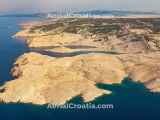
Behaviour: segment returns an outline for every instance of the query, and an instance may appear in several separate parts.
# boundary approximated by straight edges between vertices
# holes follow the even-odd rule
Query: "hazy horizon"
[[[127,0],[93,0],[89,2],[90,1],[82,0],[78,1],[72,0],[34,0],[35,1],[29,0],[11,0],[13,1],[7,0],[1,0],[0,3],[0,13],[25,13],[46,12],[69,9],[76,11],[79,10],[85,10],[83,11],[90,10],[120,10],[139,11],[147,11],[160,12],[160,6],[159,8],[160,1],[156,0],[151,0],[153,1],[147,0],[133,0],[135,1]]]

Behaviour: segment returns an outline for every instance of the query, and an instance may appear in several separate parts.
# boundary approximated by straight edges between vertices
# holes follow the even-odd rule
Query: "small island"
[[[39,104],[41,105],[50,103],[59,105],[64,104],[68,101],[77,96],[81,96],[85,102],[89,102],[102,95],[112,93],[112,91],[100,89],[96,85],[97,83],[108,84],[121,84],[123,80],[127,77],[133,80],[133,81],[142,83],[152,92],[160,92],[160,17],[132,17],[88,18],[76,17],[52,19],[30,23],[22,24],[23,30],[17,33],[15,37],[25,38],[27,44],[31,51],[19,57],[15,63],[11,73],[16,79],[6,82],[0,89],[0,100],[6,103],[17,102]]]

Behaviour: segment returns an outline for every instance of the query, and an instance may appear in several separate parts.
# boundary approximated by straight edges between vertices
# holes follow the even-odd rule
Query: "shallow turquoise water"
[[[49,109],[45,106],[38,106],[30,104],[0,104],[0,120],[67,120],[71,119],[80,120],[86,120],[93,119],[102,120],[100,119],[113,120],[124,119],[133,120],[137,119],[144,120],[160,120],[160,94],[155,94],[151,93],[141,84],[136,83],[129,81],[131,80],[125,79],[122,85],[110,85],[98,84],[97,86],[100,88],[107,89],[113,91],[113,94],[107,96],[103,96],[98,98],[91,103],[98,104],[114,104],[114,109],[89,110],[67,109],[69,110],[59,109]],[[21,29],[17,26],[19,22],[31,20],[40,18],[20,18],[16,17],[8,18],[6,17],[2,18],[1,16],[0,21],[0,83],[13,79],[11,75],[9,74],[13,64],[17,57],[24,53],[29,51],[24,42],[19,40],[13,39],[11,36]],[[80,97],[75,97],[73,100],[69,101],[71,103],[83,103]]]

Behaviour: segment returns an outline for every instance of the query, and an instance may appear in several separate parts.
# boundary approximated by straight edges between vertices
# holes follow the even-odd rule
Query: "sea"
[[[58,108],[54,109],[48,108],[48,105],[42,105],[44,106],[30,104],[18,103],[10,103],[8,104],[4,103],[0,103],[0,120],[160,120],[160,94],[156,93],[152,93],[147,89],[145,88],[143,84],[139,83],[132,82],[129,78],[125,78],[121,85],[116,84],[112,85],[101,84],[97,84],[97,87],[104,89],[111,90],[112,94],[99,97],[94,101],[87,103],[90,104],[97,105],[108,104],[112,104],[114,107],[107,109],[89,109],[75,108],[63,109]],[[39,17],[17,17],[11,16],[13,17],[0,17],[0,85],[5,84],[5,82],[9,81],[14,79],[10,73],[14,63],[19,56],[25,53],[30,51],[26,44],[24,40],[17,39],[12,37],[15,33],[21,30],[19,23],[24,22],[43,19]],[[80,105],[85,104],[80,96],[78,96],[67,102],[67,104],[75,104]]]

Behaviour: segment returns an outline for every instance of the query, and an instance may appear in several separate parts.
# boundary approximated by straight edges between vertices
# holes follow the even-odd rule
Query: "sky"
[[[60,10],[71,9],[75,11],[78,10],[95,10],[99,9],[106,10],[122,10],[141,11],[149,11],[160,12],[160,6],[159,8],[160,2],[160,0],[0,0],[0,13],[23,13],[40,12],[55,11]]]

